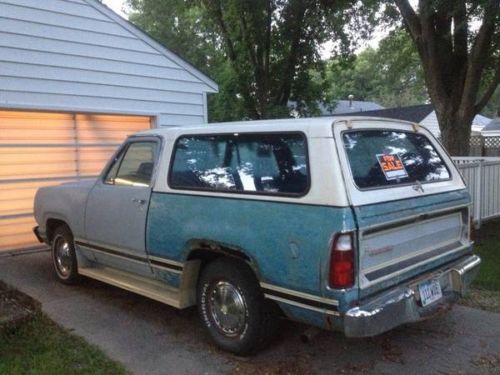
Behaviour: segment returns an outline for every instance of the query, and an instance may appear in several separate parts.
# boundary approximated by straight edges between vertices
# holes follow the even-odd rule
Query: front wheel
[[[79,280],[77,262],[74,244],[73,236],[70,230],[67,226],[60,226],[55,230],[52,241],[52,257],[56,278],[63,283],[68,284],[76,284]]]
[[[253,352],[266,343],[270,333],[269,324],[274,317],[270,314],[267,303],[260,289],[257,279],[249,267],[242,262],[233,259],[221,258],[207,265],[203,270],[198,283],[197,299],[199,313],[203,323],[212,338],[218,346],[225,350],[236,354],[243,355]]]

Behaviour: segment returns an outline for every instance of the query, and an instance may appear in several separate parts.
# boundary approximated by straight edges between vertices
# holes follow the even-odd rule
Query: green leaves
[[[301,115],[312,115],[317,107],[317,102],[324,99],[324,82],[315,76],[322,73],[325,67],[319,52],[321,44],[333,39],[335,54],[348,55],[353,51],[359,39],[368,36],[373,26],[374,12],[377,2],[370,1],[365,4],[357,1],[297,0],[128,0],[133,13],[129,19],[151,34],[166,46],[191,62],[219,83],[220,93],[209,97],[209,117],[212,122],[245,118],[250,119],[269,118],[289,116],[288,101],[294,100]]]
[[[386,107],[394,107],[412,105],[425,103],[428,99],[422,70],[418,54],[409,35],[403,30],[396,30],[380,42],[377,49],[367,48],[352,59],[334,59],[329,62],[327,76],[328,93],[327,97],[328,101],[345,99],[352,94],[355,100],[365,100],[374,101]]]

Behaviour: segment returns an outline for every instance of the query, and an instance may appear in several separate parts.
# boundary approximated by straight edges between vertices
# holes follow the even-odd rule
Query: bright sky
[[[123,10],[123,9],[125,6],[125,0],[103,0],[103,3],[120,15],[125,18],[127,18],[127,16]]]

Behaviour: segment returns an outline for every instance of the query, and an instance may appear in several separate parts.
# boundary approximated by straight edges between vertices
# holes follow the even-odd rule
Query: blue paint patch
[[[385,222],[394,221],[411,216],[428,213],[427,212],[445,209],[462,205],[466,205],[470,203],[470,196],[466,189],[444,193],[412,198],[401,200],[374,204],[356,207],[354,209],[358,223],[360,228],[384,223]]]
[[[147,228],[147,245],[149,254],[184,262],[190,252],[189,243],[193,240],[206,240],[219,242],[241,250],[255,263],[261,281],[286,288],[316,295],[324,295],[327,276],[324,265],[329,263],[330,249],[330,240],[333,234],[341,230],[354,230],[355,226],[350,208],[344,208],[285,203],[220,197],[158,193],[152,193]]]
[[[260,281],[292,290],[338,300],[338,310],[341,314],[359,303],[360,292],[357,287],[344,291],[332,290],[327,287],[329,272],[331,238],[338,231],[356,231],[356,224],[351,207],[333,207],[263,201],[250,199],[165,193],[154,192],[151,197],[146,234],[146,242],[149,254],[185,263],[192,248],[191,244],[203,241],[220,243],[242,252],[254,263]],[[470,200],[467,191],[463,190],[403,200],[356,207],[354,211],[361,228],[390,221],[394,221],[437,210],[469,204]],[[288,317],[323,328],[342,329],[342,317],[328,317],[323,313],[279,302]],[[168,283],[174,286],[175,280],[169,279]],[[420,267],[415,273],[425,271]]]

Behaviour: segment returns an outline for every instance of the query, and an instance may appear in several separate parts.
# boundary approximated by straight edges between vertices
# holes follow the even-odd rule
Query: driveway
[[[377,337],[368,339],[347,339],[340,334],[322,331],[307,343],[301,342],[300,336],[308,327],[287,321],[278,341],[264,352],[249,358],[239,358],[214,348],[200,325],[195,308],[181,311],[116,288],[88,279],[78,286],[64,286],[54,281],[49,252],[0,257],[0,279],[10,284],[40,301],[44,310],[53,320],[102,349],[112,358],[121,362],[133,373],[142,374],[173,373],[177,374],[248,373],[373,373],[439,373],[443,374],[472,373],[498,373],[500,369],[500,315],[460,306],[445,315],[432,320],[402,327]]]

